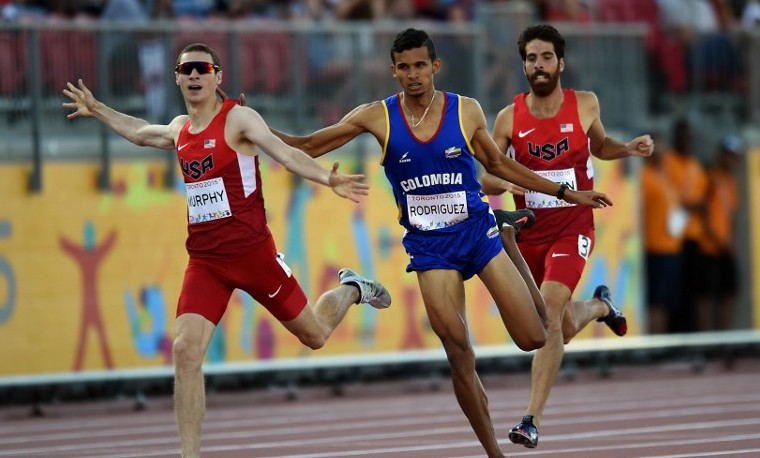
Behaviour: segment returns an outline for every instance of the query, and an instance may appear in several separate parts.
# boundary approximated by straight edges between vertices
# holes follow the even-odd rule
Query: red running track
[[[760,457],[760,359],[739,360],[730,371],[715,362],[707,365],[702,373],[695,373],[688,365],[668,363],[617,368],[604,379],[591,370],[581,370],[573,380],[560,376],[551,396],[540,431],[539,448],[530,450],[507,442],[507,430],[520,419],[528,397],[528,374],[491,375],[482,379],[488,391],[492,416],[506,457],[524,456],[598,458]],[[205,458],[243,458],[262,457],[317,458],[364,457],[401,458],[479,458],[484,456],[454,398],[449,380],[443,380],[436,391],[430,381],[411,381],[345,385],[342,396],[334,396],[329,386],[303,389],[296,400],[286,400],[285,391],[275,390],[209,394],[202,453]],[[31,417],[29,407],[0,407],[0,457],[75,457],[80,458],[179,457],[171,398],[150,399],[146,411],[133,411],[131,401],[113,401],[45,406],[45,417]]]

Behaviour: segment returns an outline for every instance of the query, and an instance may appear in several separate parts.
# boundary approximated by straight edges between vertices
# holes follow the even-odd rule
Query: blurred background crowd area
[[[760,63],[760,0],[249,0],[0,0],[4,22],[0,22],[0,44],[7,48],[0,60],[16,71],[0,77],[0,96],[28,92],[33,81],[25,76],[34,53],[29,52],[30,38],[3,32],[57,26],[70,30],[107,31],[98,37],[47,32],[40,35],[41,58],[51,76],[43,76],[42,94],[58,94],[73,66],[94,85],[92,74],[80,68],[97,66],[98,58],[108,63],[113,93],[125,92],[136,82],[145,92],[152,63],[164,64],[159,55],[136,61],[148,34],[118,33],[130,25],[159,24],[169,33],[205,30],[215,32],[227,28],[250,33],[279,23],[289,38],[270,35],[250,38],[269,43],[232,45],[247,51],[256,46],[269,50],[239,55],[244,67],[257,59],[261,68],[276,60],[275,69],[260,78],[266,85],[252,86],[228,77],[225,90],[264,93],[292,90],[293,72],[304,73],[310,89],[324,82],[347,85],[336,96],[327,90],[331,106],[319,108],[324,125],[364,98],[377,99],[393,88],[386,79],[387,59],[372,63],[377,54],[384,54],[400,22],[432,30],[447,64],[467,64],[480,69],[459,68],[442,79],[447,89],[480,99],[488,116],[494,115],[515,94],[526,89],[515,41],[522,27],[540,21],[563,25],[568,41],[564,83],[604,93],[611,82],[625,85],[647,104],[639,111],[623,100],[606,100],[613,112],[626,104],[627,123],[613,119],[612,126],[632,130],[648,128],[649,118],[685,112],[717,114],[734,129],[760,119]],[[166,60],[174,59],[180,41],[194,38],[225,49],[229,40],[213,34],[175,35],[173,47],[164,44]],[[369,81],[369,93],[360,93],[346,75],[358,65]],[[349,33],[334,37],[347,26],[361,27],[386,23],[385,34]],[[645,81],[626,78],[615,82],[615,71],[636,71],[643,67]],[[609,39],[623,40],[643,38],[643,49],[626,43],[592,43]],[[293,39],[299,27],[310,27],[306,45]],[[165,117],[174,114],[160,107],[147,114]],[[256,71],[242,69],[241,80],[252,80]],[[304,63],[284,61],[297,52]],[[227,71],[240,63],[223,59]],[[472,27],[479,27],[486,33],[479,37]],[[224,58],[236,56],[232,52],[219,52]],[[131,74],[142,67],[143,76]],[[582,75],[589,71],[609,74]],[[267,53],[282,54],[272,59]],[[68,67],[58,62],[69,59]],[[388,43],[378,47],[381,38]],[[64,51],[60,47],[79,48]]]
[[[444,21],[474,20],[477,6],[486,3],[494,4],[507,3],[513,0],[99,0],[2,0],[3,19],[14,21],[27,21],[64,19],[142,20],[155,19],[210,18],[300,20],[405,20],[421,18]],[[659,33],[663,32],[687,46],[697,32],[715,32],[735,26],[754,27],[760,22],[760,6],[758,0],[528,0],[535,8],[539,20],[550,21],[569,21],[581,23],[612,21],[645,21]]]

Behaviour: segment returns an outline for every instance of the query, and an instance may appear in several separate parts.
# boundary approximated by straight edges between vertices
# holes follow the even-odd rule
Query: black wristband
[[[567,185],[563,183],[564,184],[560,184],[560,186],[556,196],[558,199],[562,200],[564,199],[564,195],[568,187]]]

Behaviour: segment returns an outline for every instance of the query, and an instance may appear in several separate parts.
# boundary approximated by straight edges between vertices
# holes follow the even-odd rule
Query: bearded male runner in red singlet
[[[388,308],[391,296],[380,283],[365,279],[349,269],[339,271],[339,286],[321,295],[312,306],[276,248],[267,224],[259,165],[259,152],[266,153],[292,173],[331,188],[338,195],[356,202],[368,192],[368,186],[361,182],[363,175],[344,175],[337,172],[338,162],[328,171],[301,150],[288,146],[271,132],[259,113],[232,100],[219,100],[217,92],[222,81],[221,64],[216,52],[203,43],[187,45],[180,53],[174,71],[175,80],[182,93],[188,114],[177,116],[167,125],[155,125],[114,110],[97,100],[80,79],[77,85],[69,83],[63,93],[74,101],[63,104],[74,110],[67,118],[95,117],[124,138],[138,145],[166,149],[176,149],[187,192],[188,235],[186,243],[189,259],[178,304],[173,351],[175,370],[174,398],[182,458],[200,458],[201,429],[205,408],[204,383],[202,365],[211,337],[225,310],[234,288],[244,290],[263,306],[305,345],[313,349],[321,348],[353,303],[366,303],[378,308]]]
[[[532,365],[530,401],[522,421],[510,431],[509,437],[512,442],[532,448],[538,444],[538,426],[554,380],[562,362],[564,346],[592,320],[604,322],[616,335],[623,336],[627,330],[626,318],[613,306],[609,289],[603,285],[597,286],[593,299],[586,301],[572,301],[572,295],[594,246],[594,226],[592,208],[573,204],[562,199],[565,190],[592,190],[594,173],[591,155],[604,160],[651,155],[654,143],[648,134],[624,144],[607,136],[600,118],[600,105],[594,93],[561,88],[560,75],[564,68],[564,39],[558,31],[549,25],[535,25],[525,29],[517,41],[530,91],[516,96],[513,103],[500,111],[494,123],[493,137],[500,149],[534,172],[561,185],[558,195],[554,196],[523,189],[489,174],[482,176],[483,191],[489,195],[512,191],[518,209],[531,209],[535,215],[536,223],[521,230],[519,248],[541,290],[547,307],[549,336],[546,344],[535,352]]]

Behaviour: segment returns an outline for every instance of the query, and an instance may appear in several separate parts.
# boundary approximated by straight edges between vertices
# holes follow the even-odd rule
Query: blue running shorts
[[[493,214],[490,210],[475,220],[460,224],[462,229],[455,232],[407,232],[404,236],[402,242],[410,259],[406,272],[440,269],[458,270],[465,281],[478,273],[503,249],[498,227]]]

